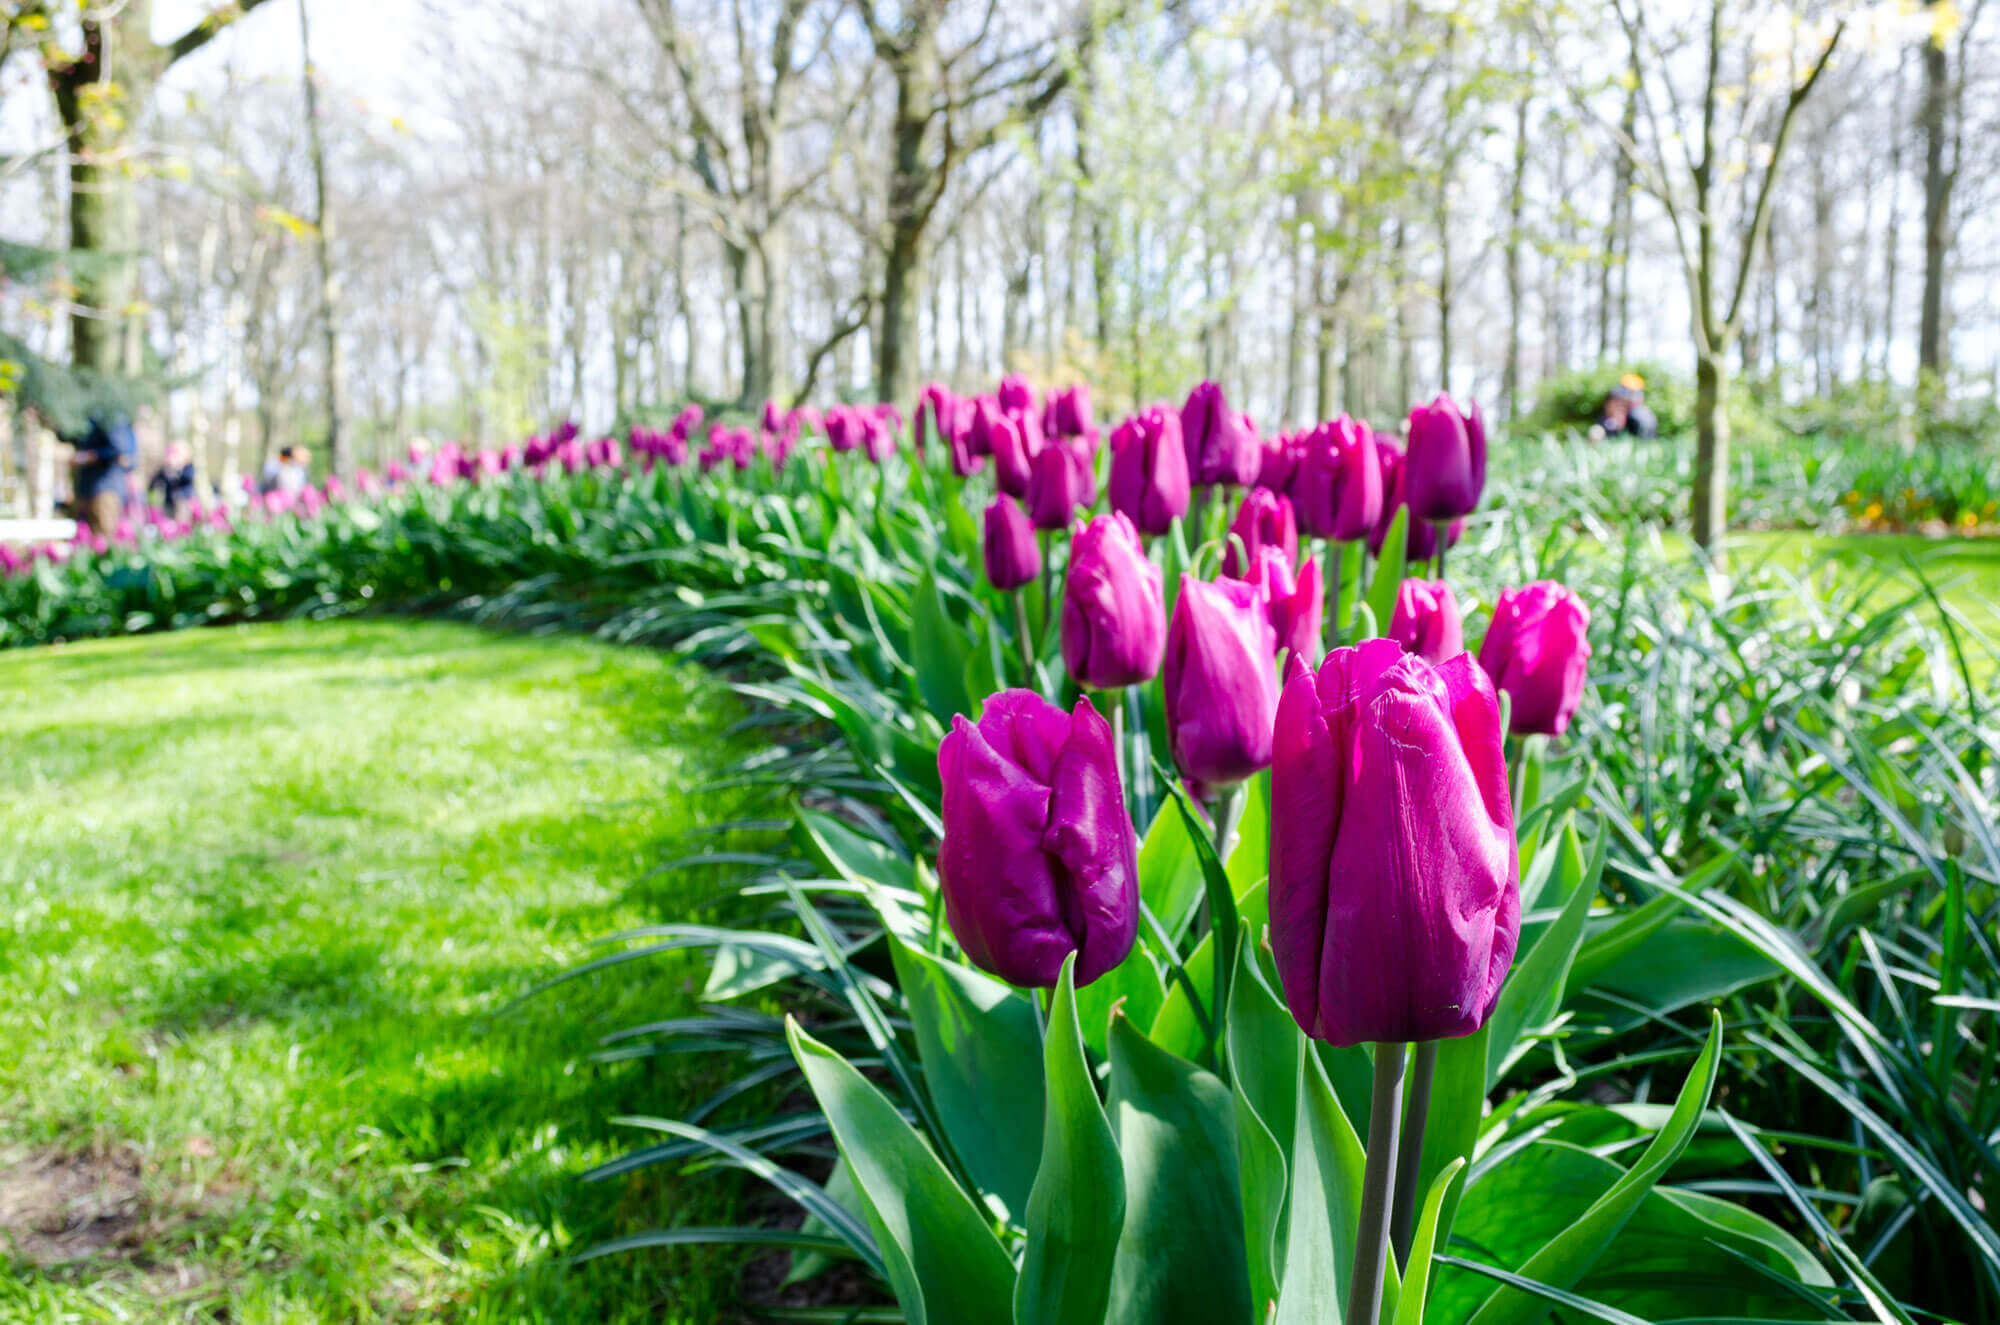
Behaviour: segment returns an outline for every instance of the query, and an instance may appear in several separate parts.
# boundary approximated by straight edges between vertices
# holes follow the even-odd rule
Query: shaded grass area
[[[680,1115],[715,1085],[691,1059],[597,1065],[586,1058],[603,1029],[691,1011],[694,965],[668,960],[554,988],[518,1009],[510,1003],[612,929],[714,913],[715,880],[696,871],[642,882],[697,815],[695,788],[730,756],[735,701],[711,681],[640,651],[402,621],[206,630],[0,655],[0,1259],[0,1320],[714,1320],[728,1317],[742,1254],[725,1248],[648,1252],[566,1267],[560,1256],[600,1238],[664,1223],[728,1223],[740,1197],[733,1182],[648,1172],[624,1183],[584,1186],[573,1175],[633,1144],[607,1120],[623,1111]]]

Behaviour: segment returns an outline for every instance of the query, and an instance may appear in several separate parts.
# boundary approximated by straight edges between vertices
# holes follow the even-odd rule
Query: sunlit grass
[[[735,1188],[651,1175],[635,1186],[580,1187],[573,1173],[628,1146],[605,1120],[626,1110],[678,1114],[699,1097],[688,1061],[601,1067],[585,1060],[600,1030],[687,1009],[689,966],[662,962],[643,977],[562,986],[511,1012],[512,999],[621,925],[700,914],[713,900],[710,878],[637,885],[699,813],[691,789],[717,771],[735,704],[715,684],[642,652],[399,622],[205,631],[0,655],[0,1044],[0,1168],[58,1154],[137,1155],[143,1199],[117,1244],[80,1260],[0,1271],[0,1319],[217,1319],[244,1321],[393,1318],[710,1321],[725,1313],[736,1256],[647,1253],[564,1269],[559,1253],[633,1227],[728,1216]]]

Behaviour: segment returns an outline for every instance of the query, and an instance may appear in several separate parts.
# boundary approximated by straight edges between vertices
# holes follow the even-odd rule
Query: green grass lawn
[[[558,987],[513,1010],[514,998],[585,953],[590,940],[630,924],[695,916],[713,908],[714,880],[697,873],[641,882],[697,818],[729,814],[694,791],[728,759],[735,700],[711,680],[640,652],[399,621],[208,630],[0,655],[0,1288],[0,1320],[712,1320],[728,1317],[738,1253],[651,1251],[568,1268],[561,1257],[596,1239],[668,1222],[720,1222],[734,1211],[735,1185],[655,1175],[586,1187],[573,1174],[634,1144],[608,1117],[630,1111],[679,1115],[702,1097],[698,1063],[594,1065],[587,1057],[602,1030],[690,1010],[693,963],[660,962]]]

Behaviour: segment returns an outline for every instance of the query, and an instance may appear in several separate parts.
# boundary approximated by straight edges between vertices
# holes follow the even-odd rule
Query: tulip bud
[[[1476,402],[1465,412],[1447,395],[1441,393],[1431,404],[1411,410],[1404,492],[1414,520],[1436,521],[1465,516],[1477,509],[1485,481],[1486,441],[1483,423]]]
[[[1590,611],[1571,590],[1547,580],[1501,592],[1479,652],[1479,663],[1495,685],[1511,697],[1510,728],[1514,734],[1562,735],[1581,699],[1591,650],[1587,635]]]
[[[1278,690],[1274,661],[1277,642],[1258,587],[1238,579],[1207,582],[1184,576],[1168,633],[1163,679],[1169,745],[1177,767],[1188,780],[1211,787],[1237,783],[1270,764]]]
[[[1275,635],[1276,647],[1308,660],[1318,658],[1322,649],[1321,628],[1324,592],[1319,562],[1309,557],[1295,579],[1291,564],[1279,548],[1266,546],[1258,553],[1257,570],[1251,581],[1258,589]]]
[[[1079,441],[1051,441],[1033,459],[1026,498],[1028,510],[1036,528],[1049,530],[1066,528],[1079,508],[1088,509],[1096,500],[1096,478],[1091,454],[1086,444]]]
[[[1395,640],[1408,652],[1415,654],[1434,664],[1442,663],[1464,651],[1461,614],[1455,597],[1445,580],[1429,581],[1411,578],[1402,581],[1398,589],[1387,637]]]
[[[1346,542],[1372,536],[1381,517],[1383,506],[1383,475],[1374,432],[1365,424],[1344,415],[1338,420],[1315,427],[1303,440],[1298,468],[1292,483],[1291,493],[1300,529],[1311,535]]]
[[[1011,497],[1000,493],[985,510],[983,551],[987,578],[994,587],[1003,591],[1011,591],[1033,581],[1040,572],[1041,560],[1035,533],[1026,514]]]
[[[1004,413],[1017,417],[1032,412],[1035,404],[1033,389],[1025,378],[1017,374],[1009,374],[1000,380],[996,394],[998,408]]]
[[[947,917],[960,944],[973,963],[1017,986],[1053,987],[1069,954],[1076,953],[1075,982],[1084,986],[1122,963],[1134,944],[1139,908],[1135,833],[1125,802],[1110,725],[1084,697],[1068,715],[1030,690],[1014,689],[990,697],[977,724],[957,715],[938,752],[944,831],[937,861]]]
[[[1260,440],[1260,466],[1255,485],[1289,496],[1289,489],[1297,473],[1306,434],[1294,432],[1283,432]]]
[[[1016,417],[1004,413],[991,401],[981,401],[974,426],[983,441],[985,450],[994,457],[997,486],[1001,491],[1017,497],[1025,497],[1031,475],[1033,458],[1039,450],[1039,428],[1035,429],[1031,445],[1026,416]]]
[[[1249,426],[1247,416],[1230,411],[1220,385],[1206,380],[1193,388],[1179,415],[1190,480],[1195,485],[1222,484],[1248,485],[1254,482],[1262,464],[1261,447],[1254,429]]]
[[[1147,558],[1135,527],[1122,515],[1113,513],[1098,516],[1073,537],[1062,606],[1061,641],[1066,668],[1079,685],[1095,689],[1112,689],[1149,680],[1158,672],[1167,634],[1161,572]]]
[[[1170,409],[1154,405],[1123,421],[1112,431],[1109,494],[1111,508],[1125,515],[1141,531],[1152,536],[1166,533],[1174,519],[1186,513],[1190,498],[1186,456],[1181,437],[1179,416]]]
[[[1404,485],[1408,467],[1402,450],[1389,441],[1378,439],[1377,449],[1384,495],[1380,518],[1369,539],[1371,552],[1380,557],[1397,511],[1405,508]],[[1406,522],[1406,558],[1411,561],[1428,561],[1436,555],[1438,534],[1435,524],[1417,518],[1413,511]],[[1451,522],[1448,528],[1448,546],[1455,546],[1463,533],[1466,522],[1461,518]]]
[[[1097,431],[1093,423],[1091,394],[1088,386],[1079,383],[1052,392],[1047,399],[1045,406],[1044,430],[1048,435],[1062,437],[1094,437]]]
[[[1339,1046],[1431,1040],[1471,1035],[1490,1018],[1519,941],[1519,867],[1497,704],[1491,683],[1467,654],[1435,666],[1384,639],[1330,652],[1317,673],[1295,667],[1278,708],[1271,789],[1270,935],[1286,1002],[1306,1034]]]
[[[1224,552],[1223,573],[1234,578],[1246,578],[1256,564],[1260,550],[1265,547],[1275,547],[1283,553],[1288,566],[1297,564],[1298,537],[1292,505],[1286,498],[1259,486],[1247,491],[1230,528],[1231,539]]]
[[[926,452],[929,439],[928,432],[933,429],[940,440],[948,439],[951,434],[951,422],[955,415],[956,401],[951,392],[940,383],[930,382],[921,389],[916,414],[914,445],[920,455]]]

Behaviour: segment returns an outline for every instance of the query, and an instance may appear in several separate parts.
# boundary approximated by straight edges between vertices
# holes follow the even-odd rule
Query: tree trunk
[[[330,474],[344,475],[348,468],[343,434],[345,365],[338,325],[340,286],[332,264],[331,247],[334,236],[334,219],[327,193],[325,154],[318,113],[315,71],[311,56],[307,0],[299,0],[299,20],[306,115],[315,195],[315,247],[321,286],[320,317],[324,356],[328,461]]]
[[[1924,48],[1924,94],[1922,120],[1925,142],[1924,278],[1919,339],[1920,379],[1939,379],[1949,368],[1944,323],[1944,289],[1949,241],[1949,208],[1955,171],[1947,170],[1946,153],[1951,95],[1949,53],[1942,41],[1928,40]]]
[[[1528,156],[1528,123],[1532,94],[1525,90],[1516,105],[1514,157],[1508,204],[1508,228],[1504,260],[1504,274],[1508,305],[1508,330],[1501,388],[1504,417],[1511,420],[1519,415],[1524,301],[1522,270],[1522,229]]]
[[[1694,541],[1703,548],[1711,548],[1727,527],[1727,490],[1729,470],[1729,424],[1727,411],[1728,367],[1722,350],[1718,347],[1700,355],[1697,364],[1696,421],[1697,445],[1693,486],[1692,524]]]
[[[135,310],[139,249],[135,175],[129,168],[125,137],[134,108],[144,104],[149,85],[137,70],[125,71],[118,84],[104,85],[95,76],[105,57],[94,25],[87,29],[87,53],[68,72],[50,74],[69,152],[69,246],[83,257],[71,267],[70,278],[77,292],[71,322],[72,363],[105,375],[135,375],[140,371],[143,325]],[[118,93],[104,90],[105,86],[120,86]]]

